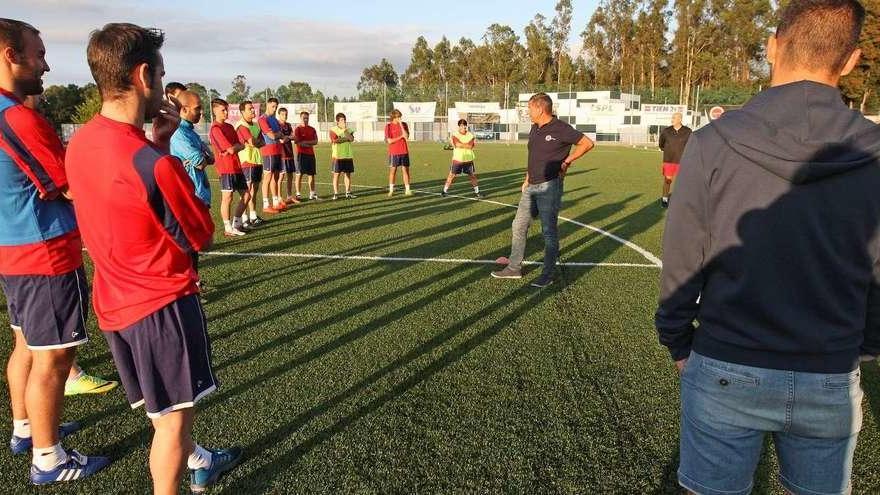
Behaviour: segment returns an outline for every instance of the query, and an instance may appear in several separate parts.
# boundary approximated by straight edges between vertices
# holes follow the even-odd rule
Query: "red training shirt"
[[[209,139],[212,146],[215,158],[215,166],[218,174],[234,174],[241,173],[241,164],[236,151],[231,154],[225,154],[224,152],[235,145],[240,143],[234,127],[230,123],[214,121],[211,126],[209,133]]]
[[[385,128],[385,139],[391,139],[402,136],[405,129],[408,134],[408,127],[406,123],[401,122],[400,124],[392,123],[388,123]],[[408,148],[407,139],[403,139],[388,145],[388,152],[390,156],[408,155]]]
[[[294,136],[297,141],[317,141],[318,137],[317,132],[314,127],[300,124],[294,130]],[[315,155],[314,147],[306,146],[301,146],[297,143],[296,148],[296,153],[298,154]]]
[[[84,241],[95,266],[93,302],[101,330],[111,331],[124,329],[178,299],[198,292],[197,275],[192,264],[191,254],[208,247],[215,229],[208,208],[194,193],[194,186],[180,160],[161,150],[147,139],[142,129],[97,115],[74,135],[67,150],[66,163],[70,188],[76,199],[74,206]]]

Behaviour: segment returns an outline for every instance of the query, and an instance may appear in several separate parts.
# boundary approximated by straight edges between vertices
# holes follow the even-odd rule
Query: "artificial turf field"
[[[659,270],[645,255],[613,238],[571,222],[559,222],[563,263],[603,265],[560,267],[555,285],[538,291],[527,284],[541,269],[534,264],[521,282],[490,279],[491,263],[203,255],[201,273],[211,288],[206,309],[213,346],[213,360],[222,388],[200,403],[194,438],[206,447],[243,446],[247,458],[210,493],[677,493],[678,381],[665,349],[660,347],[652,326]],[[355,144],[357,199],[330,201],[327,145],[318,148],[320,202],[306,202],[245,237],[228,239],[218,229],[213,250],[228,253],[249,253],[486,260],[508,255],[513,208],[492,202],[516,205],[527,153],[524,145],[480,144],[477,149],[477,170],[486,201],[473,201],[466,177],[459,177],[451,192],[463,197],[439,197],[451,153],[432,143],[411,144],[415,196],[386,198],[385,145]],[[565,182],[562,217],[604,230],[659,257],[664,214],[658,203],[660,153],[601,145],[573,166]],[[68,398],[62,418],[80,420],[86,427],[64,443],[87,454],[111,455],[114,464],[93,478],[65,486],[32,489],[26,484],[29,459],[0,452],[0,493],[147,493],[150,485],[146,454],[152,431],[142,409],[131,411],[120,389],[105,395]],[[863,365],[865,423],[854,462],[855,493],[880,493],[880,437],[874,413],[880,415],[880,373],[874,363]],[[92,342],[80,349],[80,363],[91,373],[115,378],[112,358],[91,317]],[[754,493],[779,493],[773,453],[763,456]],[[5,376],[0,397],[0,438],[11,434]],[[527,248],[527,260],[541,260],[544,245],[536,222]],[[11,333],[0,331],[0,356],[9,352]]]

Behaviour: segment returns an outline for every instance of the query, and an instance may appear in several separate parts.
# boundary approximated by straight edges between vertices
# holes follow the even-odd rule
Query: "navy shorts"
[[[84,269],[81,267],[62,275],[0,275],[0,279],[7,302],[10,324],[13,329],[21,330],[29,349],[36,350],[62,349],[81,345],[87,342],[86,320],[88,313],[89,288]]]
[[[403,155],[389,155],[389,167],[396,167],[400,166],[405,167],[410,167],[410,163],[409,154]]]
[[[296,168],[296,173],[299,174],[314,176],[316,175],[316,160],[314,155],[301,153],[297,155],[295,166]]]
[[[144,405],[148,417],[157,418],[174,411],[192,407],[201,399],[216,389],[218,385],[211,366],[211,348],[206,326],[206,320],[197,293],[177,300],[128,327],[122,330],[104,332],[128,400],[133,409]]]
[[[242,171],[246,184],[258,183],[262,181],[263,169],[259,166],[250,166],[246,167],[242,167]]]
[[[331,163],[331,169],[333,173],[354,173],[354,166],[353,159],[341,159],[337,160],[333,160]]]
[[[271,155],[262,157],[263,165],[263,170],[266,172],[270,172],[279,173],[283,170],[283,166],[282,159],[281,155]]]
[[[294,158],[282,158],[283,164],[283,172],[287,174],[291,174],[295,173],[295,169]]]
[[[474,175],[475,171],[474,162],[465,162],[463,163],[453,163],[450,167],[450,173],[457,175],[465,174],[470,175]]]
[[[220,174],[220,185],[221,191],[231,192],[232,191],[237,191],[241,192],[246,190],[247,188],[245,177],[242,173],[237,173],[233,174]]]

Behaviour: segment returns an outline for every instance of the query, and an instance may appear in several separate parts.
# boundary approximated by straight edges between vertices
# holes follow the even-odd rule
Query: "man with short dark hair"
[[[499,271],[492,272],[492,277],[504,279],[518,279],[522,277],[521,269],[529,226],[533,218],[540,217],[545,249],[542,274],[530,284],[534,287],[543,288],[552,284],[555,267],[559,254],[559,244],[557,227],[565,174],[572,163],[593,148],[594,142],[567,123],[560,121],[552,112],[552,100],[546,93],[537,93],[531,97],[528,104],[529,114],[533,123],[528,140],[528,166],[516,215],[512,225],[512,245],[508,266]]]
[[[286,193],[285,204],[289,205],[300,204],[299,198],[295,197],[293,185],[295,169],[295,159],[293,145],[293,139],[294,129],[292,125],[288,120],[288,112],[287,108],[280,108],[277,113],[280,131],[284,140],[282,143],[282,159],[283,165],[278,187],[280,196],[282,194],[281,181],[286,182]]]
[[[165,93],[166,97],[177,98],[182,92],[187,90],[186,86],[179,82],[169,82],[165,87]]]
[[[177,494],[184,468],[191,468],[191,490],[200,493],[240,461],[241,449],[207,450],[191,440],[195,404],[217,388],[204,313],[200,303],[191,254],[210,246],[214,227],[207,206],[197,197],[179,159],[168,154],[168,143],[180,120],[175,105],[163,99],[164,64],[160,49],[165,39],[163,32],[123,23],[109,24],[91,33],[86,57],[102,99],[101,111],[72,137],[66,156],[71,190],[78,197],[74,205],[85,243],[95,266],[95,310],[132,408],[143,406],[155,429],[149,459],[155,494]],[[153,142],[148,141],[142,128],[146,118],[152,119]]]
[[[21,21],[0,18],[0,199],[4,208],[4,220],[0,225],[0,279],[6,299],[15,344],[7,365],[7,374],[13,420],[13,432],[9,445],[13,455],[32,452],[30,479],[33,484],[45,484],[89,477],[110,463],[106,457],[88,457],[62,447],[60,439],[80,429],[80,424],[73,422],[59,425],[66,380],[74,362],[77,347],[88,342],[86,327],[88,287],[83,265],[82,244],[73,210],[63,158],[63,146],[49,123],[33,109],[23,105],[25,97],[43,93],[42,75],[50,69],[45,59],[45,48],[37,29]]]
[[[273,97],[267,100],[264,114],[259,117],[258,124],[262,134],[263,145],[260,149],[264,173],[268,175],[263,180],[262,190],[263,200],[263,211],[270,213],[277,213],[286,210],[286,206],[280,196],[279,179],[283,167],[281,146],[286,139],[281,133],[280,125],[275,115],[279,101]]]
[[[315,180],[316,170],[316,161],[314,148],[318,142],[318,137],[316,129],[309,125],[310,115],[306,110],[300,113],[301,122],[294,130],[294,134],[293,139],[296,144],[296,155],[295,159],[296,177],[295,187],[296,189],[296,198],[301,200],[301,183],[302,175],[308,175],[309,200],[319,200],[316,190]]]
[[[256,208],[256,195],[260,188],[261,183],[265,184],[269,177],[264,177],[262,165],[263,160],[260,149],[263,145],[260,128],[255,119],[256,117],[253,102],[247,100],[239,103],[240,120],[234,124],[238,139],[243,147],[238,153],[238,158],[241,165],[241,169],[247,184],[249,200],[247,206],[249,213],[244,215],[242,222],[232,225],[236,229],[246,229],[256,227],[263,224],[264,220],[258,216]],[[263,208],[266,212],[276,213],[276,210]]]
[[[792,0],[781,12],[778,28],[767,44],[767,58],[771,66],[771,87],[755,96],[739,110],[730,111],[692,135],[683,155],[675,200],[671,202],[664,235],[660,301],[655,317],[661,343],[667,347],[681,374],[681,423],[679,483],[690,492],[702,494],[748,494],[767,434],[773,437],[779,462],[780,480],[788,494],[850,494],[852,462],[862,418],[859,361],[880,353],[880,128],[846,106],[837,87],[840,77],[849,73],[859,61],[858,40],[866,12],[856,0]]]

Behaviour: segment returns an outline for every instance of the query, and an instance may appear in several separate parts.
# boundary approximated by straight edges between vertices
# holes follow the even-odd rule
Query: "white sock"
[[[269,199],[267,198],[263,198],[263,207],[266,208],[269,206]]]
[[[281,198],[277,196],[275,196],[274,198],[273,196],[274,204],[278,204],[281,203]]]
[[[394,190],[394,186],[395,188],[394,184],[389,184],[389,192],[393,192]]]
[[[224,224],[224,228],[227,232],[228,231],[232,229],[232,222],[228,220],[224,220],[223,222]]]
[[[72,382],[77,380],[82,376],[84,375],[84,370],[80,369],[78,373],[72,378],[71,378],[69,374],[66,380],[66,382]]]
[[[405,186],[405,191],[410,191],[410,186],[411,185],[407,184]]]
[[[33,456],[32,464],[42,471],[50,471],[68,461],[68,457],[60,442],[51,447],[45,448],[33,448]]]
[[[20,420],[13,419],[13,435],[20,438],[31,438],[31,428],[30,423],[28,419]]]
[[[195,444],[193,452],[189,455],[187,463],[189,469],[193,470],[198,469],[205,469],[210,468],[212,461],[212,453],[206,449],[197,444]]]
[[[473,188],[475,193],[479,194],[479,186],[474,186]]]
[[[251,222],[255,221],[258,217],[256,211],[251,211],[249,215],[250,220]]]
[[[668,199],[668,196],[663,196],[662,199],[664,201],[668,201],[669,197]]]

